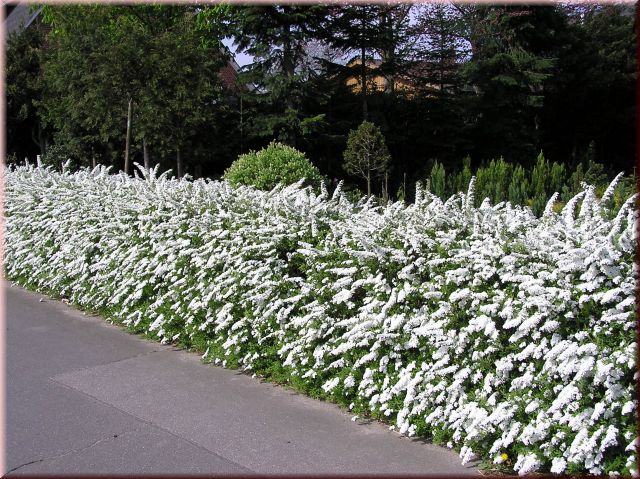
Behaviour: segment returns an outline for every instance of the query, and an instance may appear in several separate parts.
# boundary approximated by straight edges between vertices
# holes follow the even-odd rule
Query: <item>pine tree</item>
[[[467,19],[470,24],[470,39],[472,46],[472,58],[464,69],[465,79],[469,87],[477,92],[473,99],[471,110],[474,123],[474,138],[478,146],[476,156],[486,158],[507,155],[510,161],[528,162],[538,148],[539,116],[544,96],[544,81],[548,79],[554,62],[546,42],[541,42],[539,37],[553,36],[546,19],[553,14],[552,8],[533,6],[484,6],[476,5]]]
[[[568,163],[568,167],[573,170],[587,153],[593,141],[596,147],[595,156],[617,171],[630,171],[636,150],[636,37],[634,4],[562,5],[554,8],[562,21],[555,24],[556,37],[554,54],[557,58],[554,74],[545,84],[545,101],[540,123],[544,151],[552,158]]]
[[[380,51],[382,43],[382,30],[380,24],[382,6],[378,5],[360,4],[356,5],[347,5],[331,8],[320,32],[323,39],[335,48],[356,55],[350,65],[343,68],[334,65],[333,69],[358,79],[358,93],[361,103],[362,120],[366,121],[369,117],[369,98],[372,88],[371,84],[372,66],[375,51]],[[387,38],[386,52],[389,57],[392,50],[395,52],[396,39],[391,35],[391,39]],[[391,24],[387,27],[386,32],[393,32]],[[392,63],[396,60],[387,58]]]
[[[450,193],[467,192],[469,183],[472,177],[471,164],[471,160],[469,156],[468,156],[463,159],[463,167],[460,171],[455,174],[447,176],[449,189]]]
[[[530,186],[525,169],[520,165],[515,165],[508,188],[508,201],[513,205],[525,205],[529,197],[530,191]]]
[[[319,5],[310,6],[300,5],[258,5],[252,6],[235,6],[230,9],[230,17],[235,26],[234,36],[238,50],[253,56],[254,60],[241,75],[241,82],[255,85],[255,90],[245,97],[249,107],[254,109],[255,113],[249,121],[252,135],[268,139],[276,139],[295,147],[304,136],[312,135],[324,126],[324,114],[309,114],[306,104],[322,98],[322,94],[314,90],[311,79],[318,74],[307,61],[306,48],[325,16],[326,7]]]

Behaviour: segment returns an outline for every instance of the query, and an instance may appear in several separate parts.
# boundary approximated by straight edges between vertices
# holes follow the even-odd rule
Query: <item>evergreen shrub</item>
[[[288,185],[304,180],[303,184],[311,186],[317,191],[322,178],[319,171],[306,157],[303,153],[292,147],[274,141],[261,150],[243,154],[224,172],[224,179],[234,186],[242,185],[255,187],[261,190],[272,190],[277,184]]]

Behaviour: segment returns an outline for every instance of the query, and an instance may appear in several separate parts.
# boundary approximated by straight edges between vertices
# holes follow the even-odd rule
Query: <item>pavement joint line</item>
[[[115,434],[110,434],[106,437],[97,440],[87,446],[82,447],[69,450],[59,454],[38,459],[27,462],[15,467],[10,470],[6,472],[6,475],[16,471],[21,468],[33,464],[57,459],[76,453],[80,453],[90,449],[103,442],[110,440],[117,439],[128,434],[134,433],[139,431],[139,429],[129,431],[125,431],[121,433]]]
[[[259,473],[219,453],[212,451],[203,445],[190,439],[179,435],[161,426],[122,409],[112,404],[106,402],[90,394],[67,385],[55,379],[50,377],[49,381],[79,394],[89,397],[94,401],[110,408],[112,408],[124,414],[134,418],[150,427],[160,430],[174,437],[189,443],[194,446],[207,452],[207,453],[224,459],[253,475],[260,475]],[[39,462],[43,460],[35,461],[33,462]],[[128,432],[136,432],[136,430]]]
[[[163,352],[169,349],[154,349],[154,350],[141,353],[128,357],[122,358],[107,362],[76,369],[72,369],[66,370],[55,375],[77,373],[89,370],[98,367],[110,365],[125,361],[142,357],[155,353]],[[51,377],[47,379],[55,380]]]

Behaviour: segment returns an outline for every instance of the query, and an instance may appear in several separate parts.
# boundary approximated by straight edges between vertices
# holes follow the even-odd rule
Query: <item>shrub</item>
[[[433,165],[429,178],[430,182],[430,188],[431,192],[440,198],[445,199],[446,190],[445,189],[445,170],[442,164],[441,164],[436,160]]]
[[[272,190],[277,184],[288,185],[292,184],[304,179],[304,185],[311,185],[317,192],[322,178],[319,170],[307,159],[303,153],[290,146],[276,142],[272,142],[265,148],[259,151],[252,151],[242,155],[224,172],[224,179],[235,186],[243,185],[256,187],[261,190]]]
[[[241,186],[231,193],[226,182],[175,181],[149,173],[145,180],[107,174],[105,168],[71,174],[21,167],[5,172],[5,264],[8,278],[26,285],[63,294],[73,303],[110,312],[108,317],[159,339],[202,348],[206,359],[291,382],[305,391],[337,401],[357,413],[366,413],[392,421],[399,432],[451,443],[466,461],[475,455],[525,473],[535,471],[632,474],[635,470],[636,404],[635,267],[637,209],[630,199],[617,211],[609,211],[613,185],[600,201],[589,186],[556,214],[550,206],[543,218],[535,218],[527,208],[506,204],[473,206],[473,178],[466,194],[457,194],[445,201],[419,188],[414,204],[392,203],[377,205],[369,199],[353,204],[336,189],[331,197],[292,185],[274,193]]]
[[[448,193],[453,194],[459,192],[466,191],[468,187],[470,181],[472,177],[471,166],[471,160],[469,156],[466,156],[463,160],[463,165],[462,169],[456,173],[446,175],[447,179]]]
[[[502,201],[506,201],[508,197],[508,188],[513,175],[513,166],[506,162],[502,157],[497,160],[492,159],[488,165],[479,168],[476,174],[476,204],[479,205],[485,198],[489,198],[494,204]]]

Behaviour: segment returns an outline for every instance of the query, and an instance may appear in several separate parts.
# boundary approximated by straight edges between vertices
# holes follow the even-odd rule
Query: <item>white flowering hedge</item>
[[[599,201],[589,185],[558,214],[552,210],[553,198],[540,220],[527,209],[505,203],[473,207],[473,181],[468,194],[458,194],[443,202],[428,192],[418,190],[415,204],[392,203],[381,208],[371,202],[352,204],[338,190],[331,196],[294,185],[265,192],[246,187],[234,189],[224,182],[172,180],[154,173],[133,179],[102,169],[61,174],[44,169],[22,167],[6,172],[6,272],[13,281],[55,293],[142,332],[206,350],[205,359],[287,381],[313,395],[328,397],[358,413],[389,419],[402,434],[419,435],[460,450],[464,462],[475,457],[525,472],[537,471],[635,474],[635,278],[636,211],[633,197],[617,212],[608,210],[613,185]]]

